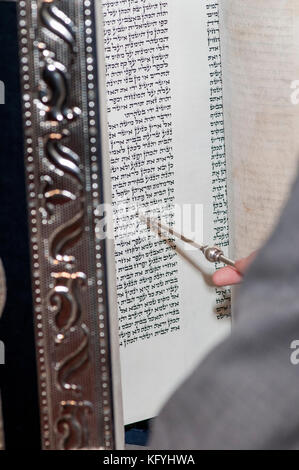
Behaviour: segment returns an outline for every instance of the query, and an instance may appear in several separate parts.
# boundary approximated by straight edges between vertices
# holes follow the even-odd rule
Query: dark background
[[[5,105],[0,105],[0,254],[3,262],[7,279],[7,301],[3,315],[0,321],[0,340],[5,343],[6,361],[5,367],[0,365],[0,385],[2,400],[6,449],[40,449],[40,435],[34,338],[29,251],[24,170],[20,84],[18,56],[18,48],[16,6],[15,2],[7,1],[0,1],[0,79],[5,83]],[[136,445],[145,445],[148,437],[149,421],[126,426],[126,443]]]

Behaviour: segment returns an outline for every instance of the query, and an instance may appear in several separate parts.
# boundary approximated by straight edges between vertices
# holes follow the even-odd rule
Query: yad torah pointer
[[[160,234],[162,230],[170,234],[184,242],[189,244],[197,249],[202,252],[207,260],[212,263],[219,263],[221,262],[227,265],[235,268],[236,266],[234,261],[226,257],[223,252],[219,247],[199,244],[199,243],[193,240],[188,238],[182,234],[179,233],[170,227],[165,225],[156,219],[151,218],[138,213],[139,218],[144,222],[145,222],[148,228],[156,233]]]

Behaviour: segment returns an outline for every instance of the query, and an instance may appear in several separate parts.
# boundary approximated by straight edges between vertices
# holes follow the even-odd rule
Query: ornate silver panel
[[[30,230],[37,361],[38,367],[42,441],[44,449],[111,449],[116,447],[115,437],[111,358],[105,260],[105,243],[97,236],[98,206],[104,200],[99,123],[94,0],[19,0],[19,18],[20,57],[23,97],[23,108],[28,197],[28,217]]]

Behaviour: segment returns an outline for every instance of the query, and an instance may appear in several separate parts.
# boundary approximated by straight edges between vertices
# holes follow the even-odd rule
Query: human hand
[[[236,261],[236,268],[228,266],[220,269],[214,273],[213,278],[213,283],[218,287],[222,287],[230,285],[235,285],[241,283],[243,279],[243,275],[253,261],[256,255],[256,251],[249,256]]]

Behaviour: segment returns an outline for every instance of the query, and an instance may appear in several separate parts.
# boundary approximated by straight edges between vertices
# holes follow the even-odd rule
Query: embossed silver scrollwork
[[[47,1],[42,3],[40,10],[40,17],[42,22],[48,31],[55,34],[69,45],[70,48],[73,53],[77,53],[75,31],[75,26],[71,19],[51,1]]]
[[[89,329],[81,320],[80,288],[84,283],[76,281],[86,279],[86,275],[82,273],[73,276],[69,271],[69,265],[76,262],[76,258],[71,253],[73,246],[81,240],[84,229],[85,202],[82,196],[83,177],[80,165],[80,157],[68,146],[62,142],[71,136],[70,130],[66,127],[68,122],[72,121],[80,116],[81,110],[77,105],[71,108],[68,104],[70,96],[69,75],[67,66],[56,60],[54,52],[44,43],[39,43],[39,49],[42,57],[41,64],[42,69],[39,99],[46,109],[45,120],[55,122],[64,126],[61,132],[51,132],[44,137],[44,152],[50,166],[50,170],[60,177],[60,188],[49,188],[50,181],[44,178],[44,183],[41,187],[46,212],[54,216],[61,203],[70,205],[77,199],[77,195],[68,191],[67,175],[76,181],[79,194],[80,208],[68,221],[60,223],[49,237],[49,260],[54,265],[60,265],[67,273],[63,275],[52,274],[56,279],[56,285],[50,292],[48,298],[51,305],[56,301],[56,309],[55,326],[60,332],[55,336],[56,348],[63,347],[64,355],[55,365],[55,378],[56,386],[60,389],[82,395],[84,391],[81,384],[76,383],[73,379],[77,372],[88,366],[89,354]],[[41,5],[39,13],[41,22],[48,33],[53,33],[68,44],[71,54],[75,54],[76,35],[74,25],[70,18],[52,2],[45,1]],[[73,429],[76,422],[77,434],[84,435],[86,440],[88,434],[80,429],[80,421],[71,414]],[[83,444],[82,438],[74,440],[80,448]],[[59,420],[60,424],[67,421],[65,417]],[[77,346],[77,335],[82,336]],[[88,408],[92,412],[93,407],[91,403]],[[60,425],[55,428],[59,433]],[[73,292],[75,283],[77,292]],[[61,410],[65,411],[65,406],[61,406]],[[66,278],[67,282],[63,283]]]
[[[90,267],[84,255],[90,251],[88,234],[91,226],[91,199],[87,200],[87,186],[85,166],[96,159],[96,155],[90,156],[90,147],[95,148],[96,134],[94,126],[82,110],[88,108],[88,79],[81,72],[82,67],[87,69],[86,53],[87,43],[90,50],[92,40],[77,22],[86,16],[91,24],[91,1],[75,0],[71,2],[60,0],[19,0],[19,23],[25,121],[25,133],[27,176],[32,249],[34,298],[36,316],[37,348],[39,370],[43,448],[78,449],[93,447],[98,443],[103,448],[113,447],[112,416],[109,393],[103,387],[102,396],[107,415],[101,416],[96,402],[100,397],[94,394],[102,386],[93,386],[85,380],[93,373],[95,382],[100,380],[93,361],[97,359],[103,382],[107,388],[107,370],[105,361],[108,354],[104,331],[103,305],[97,307],[100,314],[99,330],[103,339],[100,348],[95,342],[87,307],[89,296],[103,302],[101,294],[97,295],[97,284],[90,281],[93,277],[102,283],[101,263],[89,273]],[[103,419],[104,436],[98,436],[98,420]],[[79,84],[75,92],[73,84],[74,75]],[[86,141],[86,131],[91,135],[90,140]]]
[[[81,401],[77,402],[73,401],[67,401],[65,402],[61,402],[60,409],[60,416],[56,424],[56,432],[60,435],[59,446],[60,450],[77,449],[83,449],[87,447],[89,439],[89,434],[86,416],[92,412],[92,404],[87,401]]]

